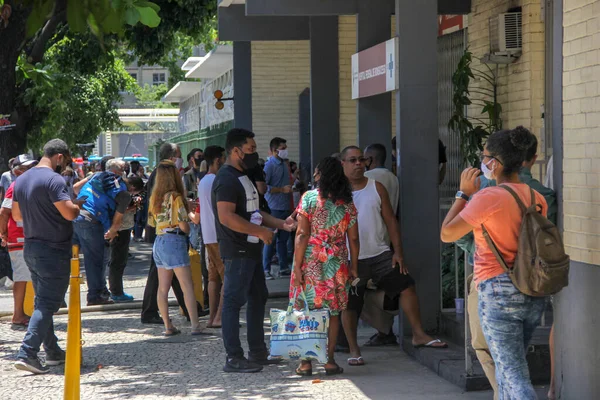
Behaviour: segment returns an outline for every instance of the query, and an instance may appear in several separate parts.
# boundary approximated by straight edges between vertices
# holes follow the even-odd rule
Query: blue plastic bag
[[[271,358],[280,358],[286,360],[315,360],[321,363],[327,363],[327,342],[330,314],[328,309],[314,310],[310,311],[303,292],[301,288],[297,288],[288,306],[288,310],[270,309],[271,331],[270,353]],[[293,309],[299,291],[304,300],[305,308],[302,312]]]

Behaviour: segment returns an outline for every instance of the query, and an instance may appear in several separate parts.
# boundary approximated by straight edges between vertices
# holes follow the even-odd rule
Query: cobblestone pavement
[[[367,349],[364,354],[368,364],[364,367],[346,367],[341,354],[337,361],[346,368],[343,376],[332,378],[326,377],[321,367],[315,379],[321,379],[322,383],[313,383],[312,379],[296,377],[293,373],[294,363],[268,367],[260,374],[226,374],[222,372],[224,353],[220,331],[211,336],[190,337],[188,324],[178,315],[173,317],[176,325],[182,328],[184,334],[170,338],[162,337],[162,326],[140,325],[138,311],[106,313],[88,313],[83,315],[84,362],[81,378],[81,399],[156,399],[160,398],[245,399],[299,399],[304,398],[333,400],[368,399],[485,399],[492,398],[488,392],[464,394],[456,387],[438,377],[406,355],[398,348]],[[48,375],[35,376],[14,369],[13,364],[24,331],[13,330],[6,321],[0,324],[0,374],[3,380],[0,390],[0,398],[4,400],[19,399],[59,399],[63,397],[64,367],[53,367]],[[61,346],[65,346],[67,316],[56,316],[56,327]],[[268,307],[284,305],[279,301],[270,301]],[[372,332],[365,330],[361,336],[362,342]]]

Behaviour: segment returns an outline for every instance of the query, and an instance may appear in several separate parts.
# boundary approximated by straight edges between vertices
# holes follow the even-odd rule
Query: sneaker
[[[38,358],[31,358],[23,359],[21,358],[16,361],[14,365],[16,369],[30,372],[34,374],[44,374],[49,372],[49,368],[41,363]]]
[[[274,278],[269,272],[265,272],[265,279],[268,280],[273,280]]]
[[[66,353],[64,350],[60,349],[52,353],[46,352],[46,365],[51,366],[55,366],[60,365],[65,363],[66,359]]]
[[[258,357],[253,356],[249,354],[248,360],[249,362],[264,366],[280,364],[283,360],[280,358],[273,358],[270,356],[266,355]]]
[[[223,368],[223,372],[234,373],[256,373],[262,371],[263,367],[255,363],[249,361],[245,358],[228,358],[224,367]]]
[[[156,315],[148,318],[143,318],[141,321],[142,324],[151,324],[162,325],[164,322],[160,316]]]
[[[134,297],[128,294],[124,293],[121,295],[111,295],[111,299],[115,302],[113,303],[121,303],[130,302],[134,300]]]

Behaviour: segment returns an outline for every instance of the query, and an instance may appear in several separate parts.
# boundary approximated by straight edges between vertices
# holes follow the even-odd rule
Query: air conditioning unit
[[[511,58],[516,58],[520,56],[522,52],[522,12],[509,12],[490,18],[489,22],[490,38],[490,49],[491,55],[500,56],[507,56]]]

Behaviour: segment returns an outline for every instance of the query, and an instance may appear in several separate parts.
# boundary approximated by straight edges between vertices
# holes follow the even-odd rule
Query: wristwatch
[[[455,196],[456,199],[463,199],[468,202],[469,200],[469,196],[467,196],[464,192],[460,191],[458,191]]]

